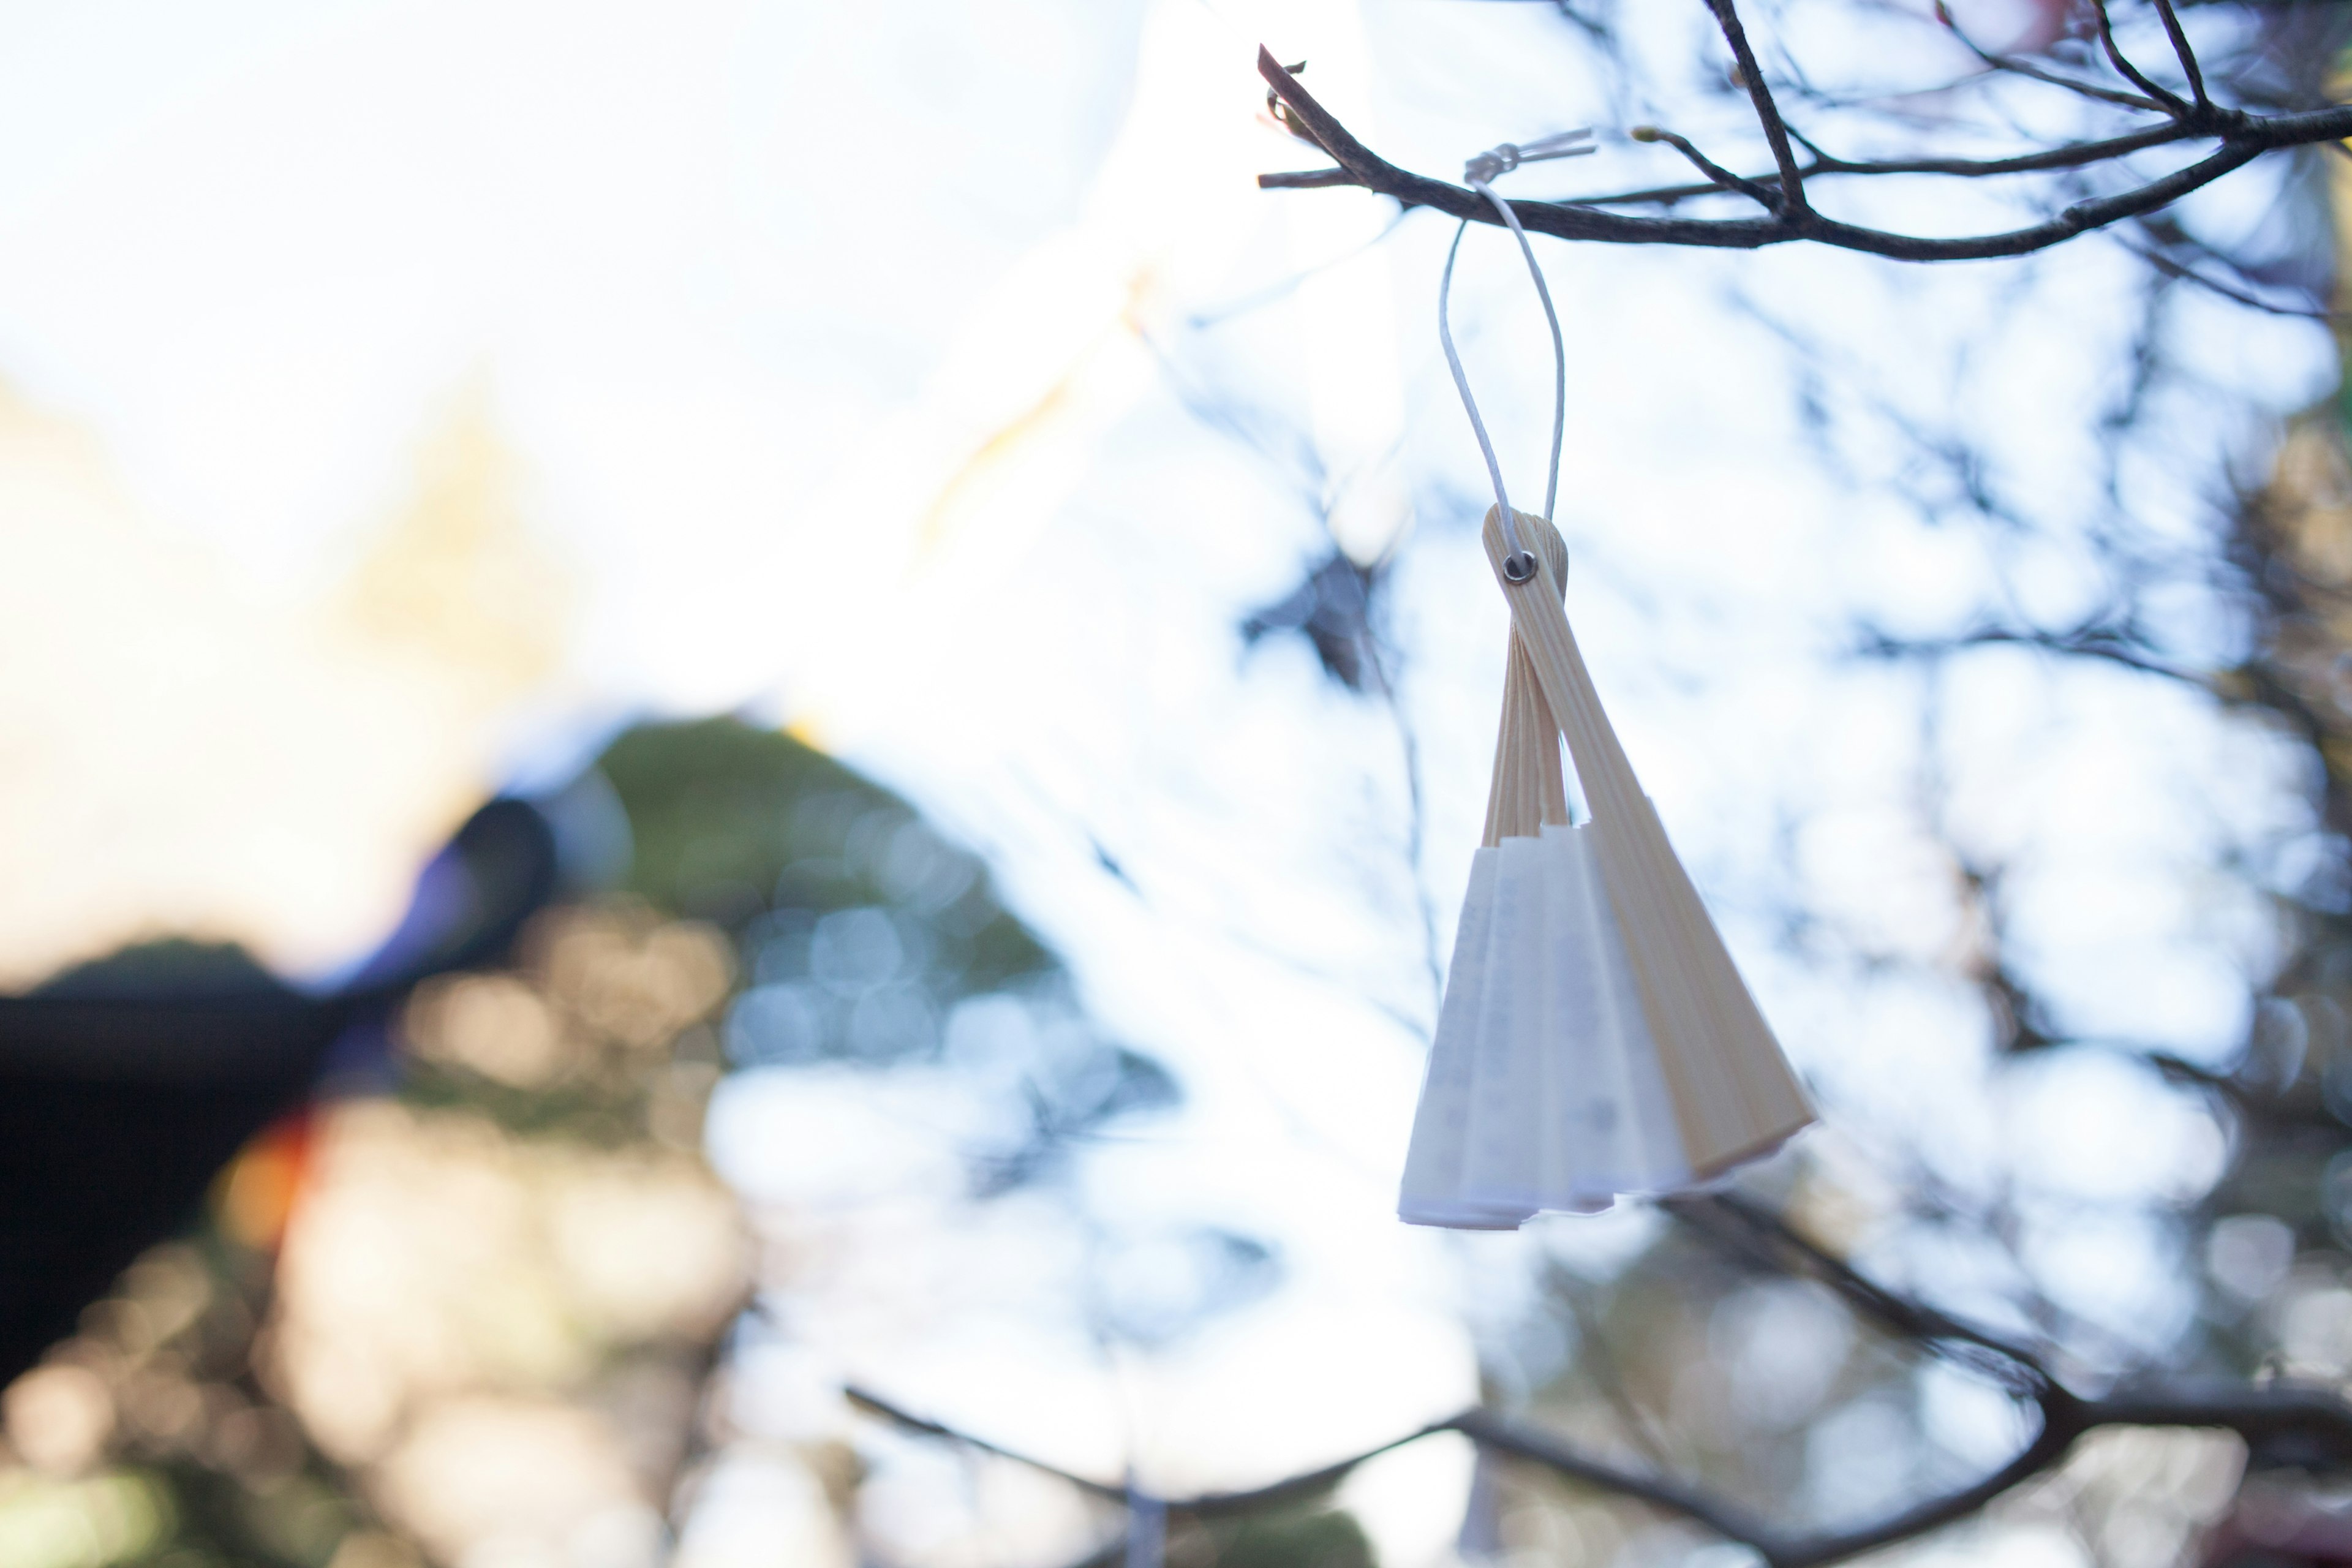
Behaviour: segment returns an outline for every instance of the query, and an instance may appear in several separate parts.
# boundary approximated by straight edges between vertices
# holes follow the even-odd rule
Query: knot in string
[[[1595,151],[1589,127],[1549,135],[1528,144],[1503,143],[1465,162],[1465,181],[1490,202],[1516,237],[1546,314],[1556,353],[1555,413],[1544,517],[1550,518],[1555,508],[1564,435],[1566,371],[1564,340],[1549,292],[1525,232],[1513,207],[1492,189],[1491,181],[1528,162],[1582,155]],[[1521,584],[1536,575],[1537,560],[1523,545],[1488,432],[1477,409],[1450,331],[1448,306],[1451,279],[1462,237],[1468,226],[1466,218],[1454,237],[1442,279],[1438,317],[1441,342],[1488,469],[1507,547],[1502,571],[1508,581]]]

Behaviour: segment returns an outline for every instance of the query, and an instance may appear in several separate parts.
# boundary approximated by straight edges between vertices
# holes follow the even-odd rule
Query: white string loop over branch
[[[1511,205],[1492,189],[1491,181],[1528,162],[1579,156],[1595,151],[1589,127],[1547,136],[1527,145],[1503,143],[1469,160],[1465,166],[1465,181],[1491,203],[1516,237],[1546,315],[1555,351],[1555,409],[1546,501],[1542,515],[1550,520],[1554,513],[1564,439],[1566,365],[1563,336],[1553,301],[1525,231]],[[1520,537],[1492,441],[1474,398],[1450,330],[1448,309],[1451,280],[1462,237],[1469,224],[1465,218],[1454,238],[1442,277],[1438,317],[1441,343],[1489,472],[1509,550],[1504,571],[1513,583],[1534,577],[1538,566]]]

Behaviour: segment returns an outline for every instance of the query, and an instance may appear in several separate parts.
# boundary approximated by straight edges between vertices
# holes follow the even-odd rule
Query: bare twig
[[[2210,109],[2210,103],[2201,69],[2175,11],[2172,0],[2152,0],[2189,86],[2197,107],[2200,110]]]
[[[1658,127],[1640,125],[1628,133],[1636,141],[1664,142],[1673,147],[1708,177],[1714,186],[1748,195],[1769,211],[1779,211],[1780,204],[1777,175],[1768,177],[1771,183],[1747,179],[1731,173],[1705,156],[1686,138]],[[1694,195],[1707,187],[1693,187]]]
[[[1309,189],[1360,184],[1356,177],[1341,167],[1328,170],[1265,174],[1257,175],[1257,184],[1261,189]]]
[[[2071,658],[2095,659],[2210,690],[2213,682],[2204,675],[2157,659],[2116,627],[2093,621],[2074,628],[2046,631],[1997,626],[1984,626],[1945,638],[1903,638],[1867,629],[1853,648],[1858,657],[1874,659],[1935,659],[1986,646],[2018,646]]]
[[[2013,57],[1994,54],[1977,44],[1960,28],[1943,0],[1937,0],[1935,15],[1957,40],[1990,68],[2023,77],[2102,101],[2145,111],[2162,112],[2165,106],[2152,99],[2101,87],[2047,70]]]
[[[2149,247],[2125,242],[2126,247],[2163,275],[2200,288],[2239,304],[2274,315],[2330,322],[2345,321],[2345,313],[2320,309],[2284,305],[2263,299],[2248,291],[2210,277]]]
[[[2139,88],[2167,111],[2178,118],[2191,112],[2188,103],[2145,75],[2126,56],[2115,40],[2106,0],[2094,0],[2094,12],[2103,50],[2118,73]]]
[[[1747,90],[1779,171],[1782,210],[1793,216],[1808,210],[1801,178],[1788,133],[1731,0],[1708,0],[1708,5],[1736,60],[1742,87]]]
[[[1405,864],[1421,924],[1423,966],[1430,984],[1431,1016],[1442,1006],[1446,965],[1438,935],[1439,914],[1423,874],[1427,820],[1427,804],[1418,736],[1382,651],[1382,638],[1367,621],[1365,644],[1368,662],[1399,742],[1400,760],[1407,790]]]

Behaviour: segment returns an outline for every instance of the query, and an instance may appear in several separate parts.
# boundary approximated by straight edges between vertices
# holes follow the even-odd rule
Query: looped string
[[[1576,156],[1595,152],[1589,128],[1549,135],[1525,146],[1507,142],[1470,159],[1465,165],[1465,180],[1492,204],[1517,240],[1546,315],[1554,346],[1556,365],[1555,412],[1544,516],[1549,519],[1554,512],[1564,438],[1566,363],[1563,334],[1546,281],[1515,210],[1492,187],[1491,181],[1528,162]],[[1491,439],[1476,405],[1451,332],[1448,312],[1451,280],[1461,241],[1469,223],[1465,218],[1453,239],[1442,278],[1438,316],[1440,341],[1488,469],[1508,551],[1504,565],[1505,575],[1516,583],[1534,576],[1537,564],[1520,537]]]

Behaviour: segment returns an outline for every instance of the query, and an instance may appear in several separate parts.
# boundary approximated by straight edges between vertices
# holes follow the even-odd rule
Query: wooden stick
[[[1507,551],[1496,510],[1489,509],[1484,533],[1486,548],[1511,609],[1516,652],[1524,650],[1549,713],[1565,735],[1593,820],[1589,826],[1695,1174],[1706,1177],[1779,1142],[1813,1120],[1812,1111],[1631,768],[1597,695],[1561,605],[1565,546],[1548,521],[1517,513],[1522,536],[1538,541],[1538,574],[1525,584],[1511,583],[1500,570]],[[1506,768],[1500,754],[1491,824],[1525,821],[1517,784],[1502,782],[1527,763]],[[1507,740],[1534,747],[1524,729],[1513,726],[1507,691]]]

